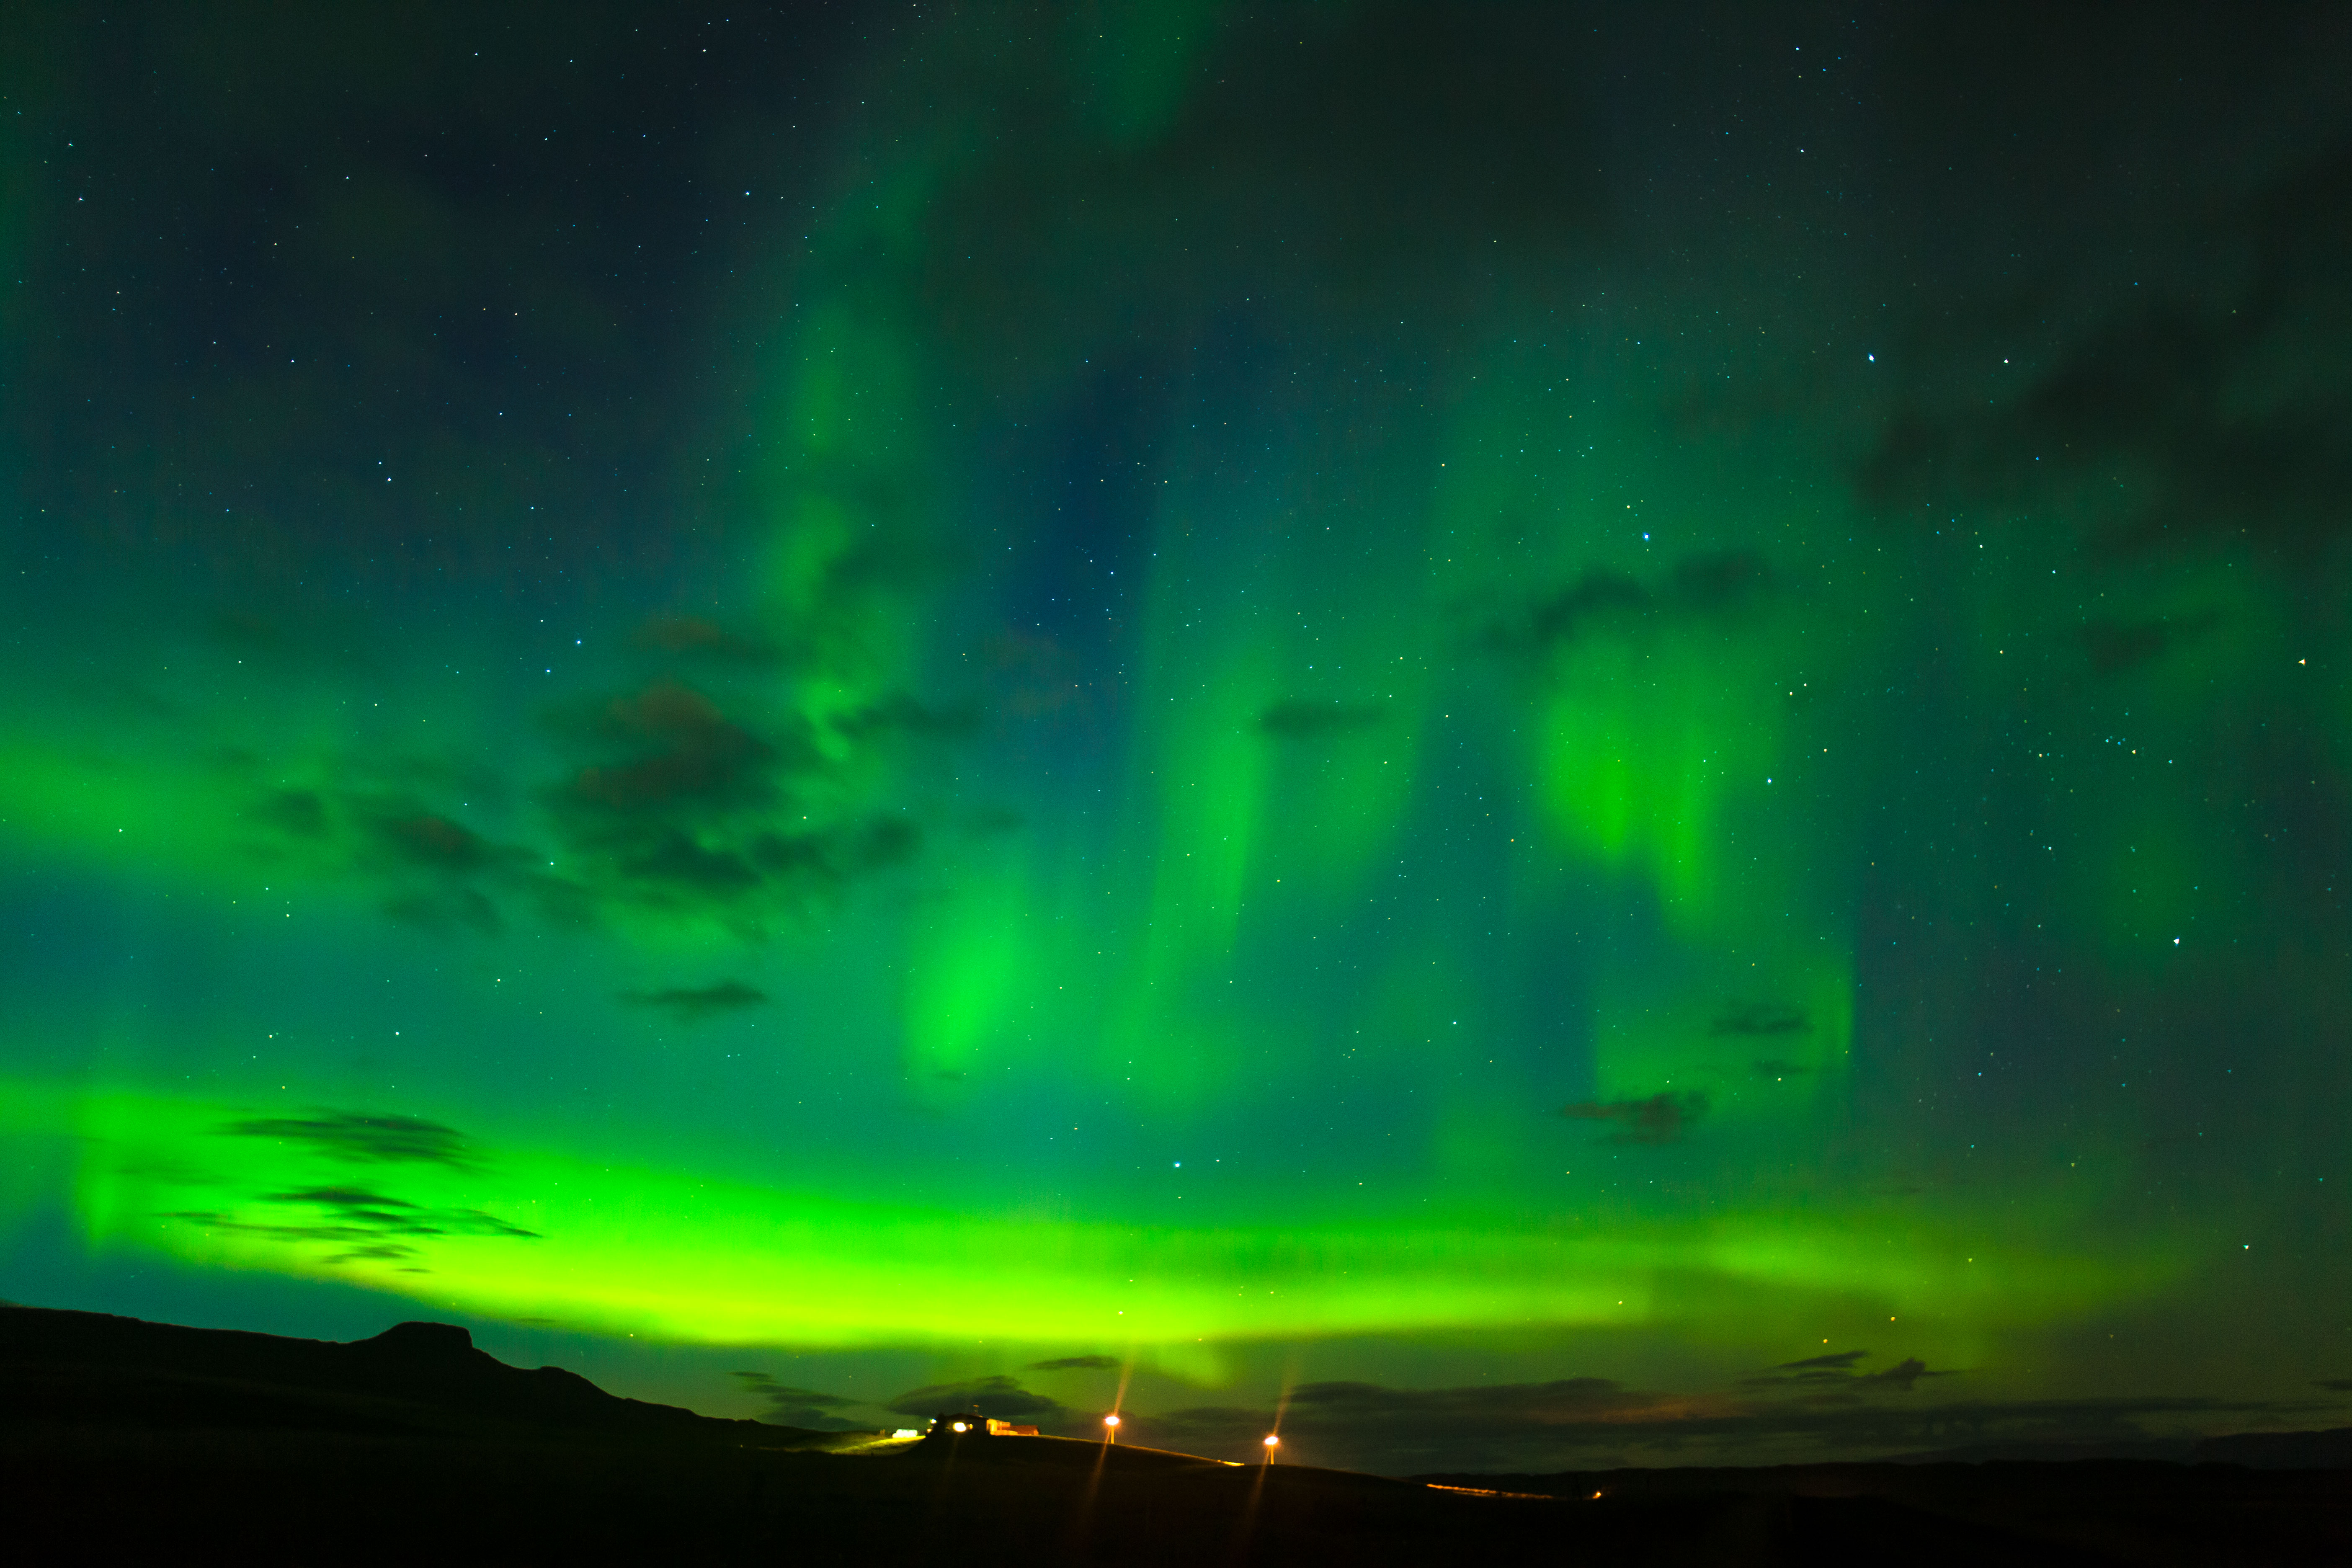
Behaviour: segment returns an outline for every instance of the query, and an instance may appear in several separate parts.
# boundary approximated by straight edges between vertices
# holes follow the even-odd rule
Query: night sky
[[[0,28],[0,1294],[14,1301],[345,1339],[412,1317],[463,1322],[505,1360],[572,1365],[619,1392],[804,1426],[897,1426],[960,1402],[1081,1434],[1117,1403],[1144,1440],[1238,1458],[1279,1420],[1287,1458],[1391,1469],[1790,1459],[2346,1424],[2352,1415],[2352,15],[2340,5],[1251,5],[1142,0],[1054,5],[7,5]]]

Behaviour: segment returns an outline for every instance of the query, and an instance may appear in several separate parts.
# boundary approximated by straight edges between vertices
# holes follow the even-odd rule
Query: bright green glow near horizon
[[[352,1279],[446,1309],[694,1342],[831,1346],[993,1340],[1138,1352],[1192,1377],[1213,1376],[1220,1343],[1350,1333],[1647,1324],[1707,1333],[1711,1294],[1734,1293],[1768,1316],[1852,1300],[1927,1312],[1954,1342],[2049,1313],[2084,1311],[2161,1284],[2179,1266],[2159,1252],[2126,1266],[2070,1256],[2038,1240],[2079,1222],[2063,1199],[1995,1235],[1959,1215],[1748,1214],[1651,1220],[1591,1232],[1572,1217],[1502,1226],[1472,1212],[1405,1221],[1181,1227],[869,1203],[551,1153],[402,1142],[332,1142],[317,1119],[246,1104],[62,1089],[18,1080],[6,1083],[16,1157],[27,1128],[69,1125],[77,1141],[76,1205],[95,1242],[159,1251],[193,1265]]]

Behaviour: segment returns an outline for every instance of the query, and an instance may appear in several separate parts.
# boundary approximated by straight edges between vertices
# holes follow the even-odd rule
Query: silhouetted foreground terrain
[[[568,1372],[507,1367],[446,1325],[408,1324],[350,1345],[172,1327],[93,1314],[0,1308],[0,1478],[18,1561],[216,1560],[259,1563],[688,1561],[756,1553],[761,1560],[891,1563],[972,1558],[1119,1563],[1819,1563],[1869,1559],[1910,1564],[2307,1563],[2352,1560],[2352,1471],[2137,1461],[1833,1466],[1398,1479],[1297,1467],[1243,1468],[1186,1456],[1048,1438],[984,1437],[860,1455],[850,1439],[615,1398]],[[2310,1436],[2303,1458],[2337,1456],[2344,1434]],[[1465,1495],[1422,1481],[1542,1496]]]

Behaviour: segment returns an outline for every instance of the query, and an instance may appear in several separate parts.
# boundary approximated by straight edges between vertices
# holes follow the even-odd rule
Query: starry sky
[[[2340,7],[1283,5],[1144,0],[1124,5],[11,5],[0,20],[0,1285],[8,1300],[344,1339],[415,1316],[463,1322],[506,1360],[572,1365],[620,1392],[808,1426],[890,1426],[962,1403],[1078,1434],[1117,1406],[1146,1441],[1239,1456],[1277,1422],[1298,1459],[1397,1469],[1771,1460],[2344,1424],[2352,1406],[2352,21]]]

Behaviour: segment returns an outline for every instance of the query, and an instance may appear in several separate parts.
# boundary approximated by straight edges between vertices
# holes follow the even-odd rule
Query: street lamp
[[[1118,1429],[1121,1424],[1121,1417],[1115,1413],[1103,1417],[1103,1425],[1106,1429],[1106,1443],[1115,1442]]]
[[[1265,1452],[1265,1462],[1270,1464],[1275,1455],[1275,1451],[1280,1445],[1280,1437],[1276,1435],[1270,1434],[1262,1440]]]

